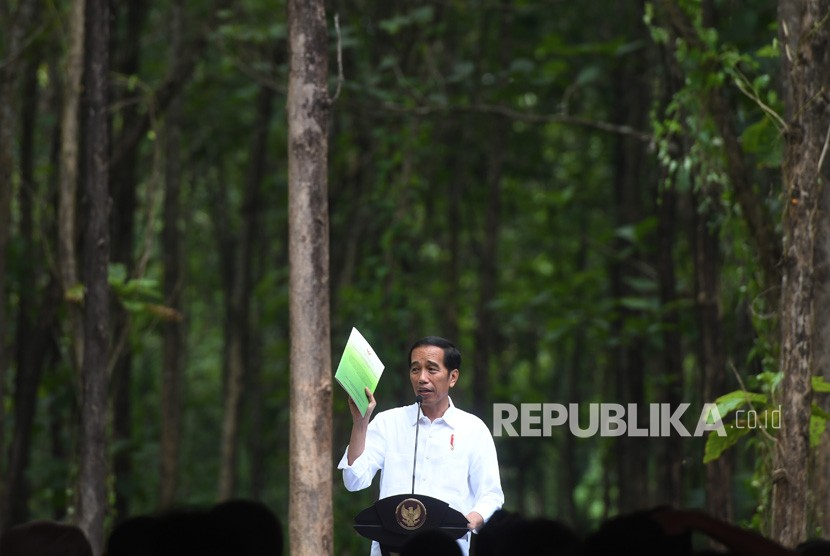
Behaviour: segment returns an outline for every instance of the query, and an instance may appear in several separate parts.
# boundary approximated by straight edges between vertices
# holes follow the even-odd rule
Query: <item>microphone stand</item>
[[[418,411],[416,419],[416,427],[415,444],[413,458],[412,488],[412,493],[414,496],[415,490],[415,473],[417,453],[418,441],[419,424],[420,420],[421,408],[421,403],[423,398],[421,395],[417,395],[415,399],[418,406]]]

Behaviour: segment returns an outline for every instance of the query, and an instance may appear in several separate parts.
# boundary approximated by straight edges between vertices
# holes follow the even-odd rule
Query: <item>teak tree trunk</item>
[[[230,284],[228,348],[227,376],[225,388],[225,410],[223,420],[220,475],[218,496],[221,501],[236,495],[236,482],[238,454],[240,446],[241,408],[243,397],[247,394],[245,386],[250,376],[251,303],[253,288],[253,259],[260,235],[260,219],[261,191],[265,166],[268,131],[271,121],[273,94],[271,87],[263,86],[258,95],[249,171],[246,182],[245,196],[241,209],[240,221],[241,225],[234,257],[232,279]]]
[[[780,0],[779,5],[779,36],[782,52],[786,132],[782,172],[784,212],[783,276],[781,294],[781,340],[780,367],[784,375],[777,401],[782,407],[782,424],[778,432],[773,483],[771,537],[786,546],[793,547],[807,537],[807,519],[809,432],[812,396],[811,378],[814,373],[814,346],[816,342],[814,305],[817,231],[821,195],[828,181],[821,172],[821,166],[827,162],[827,136],[830,123],[827,92],[830,85],[830,29],[827,24],[830,3],[826,0]]]
[[[329,308],[329,230],[327,188],[327,121],[330,101],[327,91],[327,38],[324,2],[320,0],[288,0],[288,18],[290,69],[287,105],[288,125],[289,231],[290,411],[290,434],[289,525],[290,553],[294,556],[324,556],[333,554],[332,459],[332,393]]]
[[[72,0],[68,25],[68,41],[64,75],[63,107],[61,117],[61,147],[58,215],[58,256],[62,286],[65,293],[78,285],[80,281],[77,250],[78,235],[76,225],[78,220],[76,207],[80,161],[79,147],[80,142],[80,108],[84,59],[84,35],[86,11],[85,0]],[[74,299],[68,305],[69,336],[71,345],[71,356],[74,369],[79,370],[81,366],[83,347],[83,319],[81,305]]]
[[[86,62],[85,79],[85,165],[86,227],[84,240],[84,344],[83,348],[80,459],[78,482],[79,508],[79,524],[91,543],[94,556],[102,555],[104,544],[104,522],[107,512],[107,479],[108,475],[106,430],[108,399],[107,368],[109,356],[110,321],[108,271],[110,253],[108,177],[108,154],[109,150],[107,112],[109,57],[109,0],[89,0],[87,7]]]
[[[133,366],[133,352],[129,341],[132,328],[131,315],[123,305],[115,303],[113,307],[113,361],[111,373],[112,379],[113,443],[122,447],[113,454],[113,472],[115,479],[115,503],[116,519],[121,520],[130,514],[129,486],[133,480],[131,444],[132,428],[132,406],[131,402]],[[124,265],[128,279],[135,278],[135,247],[139,152],[136,147],[125,158],[125,162],[116,169],[110,172],[112,197],[111,240],[112,262]],[[147,13],[147,2],[143,0],[134,0],[121,5],[115,5],[115,9],[122,8],[124,12],[113,19],[123,23],[124,31],[113,42],[113,63],[119,75],[132,76],[137,74],[140,66],[140,39]],[[137,106],[127,100],[131,94],[120,87],[114,94],[114,104],[124,104],[120,112],[122,127],[128,127],[140,118]]]
[[[182,99],[178,96],[171,101],[165,124],[165,169],[164,173],[165,187],[162,236],[163,290],[165,304],[180,314],[183,310],[182,292],[184,277],[181,222],[182,143]],[[162,426],[160,444],[160,459],[159,504],[163,507],[171,507],[176,500],[180,440],[182,427],[183,377],[185,346],[185,330],[183,321],[174,318],[165,322],[163,326],[163,355],[161,375],[161,402]],[[171,42],[171,65],[176,66],[182,43],[183,25],[183,0],[176,0],[171,6],[170,32]]]
[[[35,8],[35,2],[25,0],[0,9],[0,32],[6,42],[4,49],[0,49],[4,59],[0,66],[0,400],[5,400],[6,375],[11,358],[8,350],[10,325],[9,302],[6,295],[7,287],[7,261],[12,228],[13,171],[15,162],[15,133],[17,129],[17,105],[15,101],[22,61],[21,54]],[[2,456],[0,458],[0,532],[5,522],[3,504],[7,478]],[[6,454],[4,407],[0,407],[0,454]]]

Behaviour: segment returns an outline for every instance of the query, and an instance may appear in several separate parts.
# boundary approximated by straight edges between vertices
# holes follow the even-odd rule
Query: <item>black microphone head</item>
[[[421,395],[416,395],[415,399],[416,403],[420,404],[422,402],[423,398],[423,396]]]

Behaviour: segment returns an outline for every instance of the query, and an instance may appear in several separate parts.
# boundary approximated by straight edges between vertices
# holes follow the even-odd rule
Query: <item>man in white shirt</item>
[[[415,395],[422,398],[414,492],[443,500],[466,517],[471,532],[476,532],[504,502],[496,451],[490,431],[481,419],[456,407],[448,395],[458,381],[461,356],[457,348],[445,338],[430,336],[417,341],[410,350],[410,378]],[[344,485],[351,492],[370,486],[376,471],[381,470],[379,498],[413,492],[413,455],[416,437],[417,403],[381,412],[371,421],[376,402],[371,392],[367,389],[368,409],[363,417],[351,398],[349,402],[353,423],[349,445],[338,466],[343,472]],[[464,556],[469,553],[470,532],[458,540]],[[372,541],[372,556],[381,556],[379,543]]]

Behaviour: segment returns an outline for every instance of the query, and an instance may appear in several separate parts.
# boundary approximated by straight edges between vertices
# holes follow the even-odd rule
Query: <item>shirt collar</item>
[[[457,413],[458,415],[458,410],[455,406],[450,396],[449,398],[448,396],[449,406],[442,417],[441,417],[450,427],[455,428]],[[409,408],[409,412],[411,416],[411,420],[412,426],[415,426],[418,413],[418,404],[414,402]],[[421,412],[419,417],[424,418],[423,412]]]

